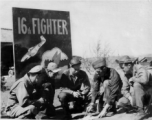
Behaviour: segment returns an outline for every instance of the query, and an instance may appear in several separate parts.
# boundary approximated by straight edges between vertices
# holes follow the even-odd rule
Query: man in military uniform
[[[42,71],[42,67],[39,65],[34,67],[26,74],[20,79],[14,83],[10,90],[10,95],[8,100],[8,104],[6,109],[7,115],[11,117],[12,118],[24,118],[28,117],[30,118],[36,115],[38,110],[43,103],[44,105],[45,99],[43,97],[37,98],[39,99],[34,99],[33,95],[37,88],[38,87],[43,83],[43,80],[41,79],[40,78]]]
[[[118,95],[119,95],[122,84],[121,81],[119,74],[112,68],[107,67],[106,62],[107,61],[103,58],[101,58],[93,63],[93,68],[94,68],[96,73],[95,73],[94,77],[93,84],[92,99],[90,104],[87,109],[87,112],[93,112],[93,110],[95,106],[95,102],[97,98],[97,96],[100,96],[99,101],[99,115],[95,118],[100,118],[106,116],[110,116],[116,113],[116,100],[118,99]]]
[[[12,87],[11,86],[9,101],[8,99],[8,104],[6,109],[7,115],[11,117],[12,118],[28,118],[45,119],[49,118],[52,111],[50,108],[53,103],[54,94],[54,88],[53,88],[51,83],[49,83],[47,78],[44,76],[46,76],[46,72],[44,72],[44,68],[41,67],[43,66],[38,65],[34,67],[26,74],[20,79],[14,83]],[[48,67],[47,69],[53,72],[54,71],[56,71],[56,67],[49,67],[53,65],[48,65]],[[49,78],[53,78],[53,74],[52,76]]]
[[[134,94],[134,92],[133,87],[129,81],[129,80],[133,75],[133,73],[131,71],[123,70],[124,66],[123,64],[125,64],[129,66],[129,64],[134,64],[135,60],[136,59],[132,59],[128,56],[123,56],[118,60],[115,61],[119,64],[119,65],[121,69],[119,70],[118,71],[120,75],[123,85],[121,91],[122,96],[119,100],[117,105],[119,109],[119,107],[122,107],[126,113],[127,112],[133,107],[130,106],[133,106],[134,102],[133,98]]]
[[[56,68],[58,67],[56,63],[52,62],[50,62],[46,65],[45,70],[45,71],[42,77],[42,78],[44,81],[43,88],[47,88],[45,91],[45,96],[47,97],[48,103],[46,107],[45,107],[43,111],[40,112],[44,114],[45,112],[48,116],[53,117],[55,116],[55,107],[53,105],[54,98],[55,92],[55,81],[56,77],[58,74],[58,72],[62,69]]]
[[[146,91],[147,90],[148,90],[150,86],[149,87],[149,82],[151,78],[150,74],[148,72],[144,67],[139,64],[135,64],[134,60],[132,59],[128,56],[124,56],[119,60],[119,64],[121,64],[121,67],[127,80],[128,80],[127,83],[125,79],[121,79],[123,80],[123,87],[122,92],[124,96],[119,100],[118,105],[122,107],[126,107],[124,106],[131,104],[129,105],[136,106],[137,108],[137,119],[139,119],[145,116],[144,107],[144,98]],[[132,92],[129,92],[129,86],[130,84],[133,88],[133,95]]]
[[[73,57],[71,61],[70,62],[70,68],[64,72],[61,78],[61,91],[58,97],[59,97],[59,101],[60,101],[62,106],[66,112],[66,114],[65,118],[70,118],[71,116],[70,110],[69,109],[68,102],[73,101],[75,101],[76,102],[74,108],[74,109],[78,109],[85,105],[85,101],[87,100],[87,96],[90,90],[90,83],[87,74],[82,70],[80,70],[80,68],[81,62],[79,57]]]

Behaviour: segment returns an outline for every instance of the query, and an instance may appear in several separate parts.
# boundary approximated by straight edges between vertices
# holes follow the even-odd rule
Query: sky
[[[108,45],[111,51],[111,55],[128,55],[137,57],[138,56],[146,54],[152,54],[152,0],[93,0],[36,0],[1,0],[0,3],[0,28],[8,28],[12,29],[12,7],[26,8],[39,9],[49,10],[68,11],[70,12],[71,35],[72,45],[72,49],[73,55],[76,55],[84,57],[94,57],[96,56],[93,51],[96,47],[99,40],[102,48]]]

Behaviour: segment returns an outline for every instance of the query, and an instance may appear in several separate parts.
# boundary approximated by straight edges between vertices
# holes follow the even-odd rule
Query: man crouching
[[[45,104],[46,100],[41,93],[44,91],[40,89],[42,85],[43,81],[43,79],[41,79],[43,69],[40,65],[36,65],[38,66],[33,67],[27,74],[14,83],[12,87],[11,86],[10,95],[8,101],[7,108],[6,106],[6,111],[7,115],[11,118],[35,118],[35,117],[38,113],[42,106]]]
[[[94,76],[93,86],[92,96],[92,100],[90,106],[88,106],[87,111],[88,112],[94,111],[91,109],[94,109],[95,101],[98,95],[100,97],[99,100],[99,115],[95,118],[100,118],[106,116],[110,116],[116,113],[116,103],[115,103],[118,98],[122,84],[121,80],[118,73],[112,68],[110,68],[106,66],[106,62],[104,58],[99,60],[98,60],[93,63],[93,68],[95,69],[96,73]],[[102,90],[99,89],[103,88],[102,89]]]
[[[68,103],[71,101],[75,101],[75,103],[74,107],[76,111],[83,111],[83,107],[85,107],[84,105],[86,104],[88,100],[88,96],[87,96],[90,90],[90,83],[87,75],[84,71],[80,69],[81,62],[78,57],[73,57],[70,63],[71,67],[67,70],[64,73],[61,78],[61,91],[58,97],[59,97],[59,101],[60,101],[63,108],[66,113],[67,114],[63,117],[66,119],[70,119],[72,117],[71,115],[71,111],[70,111]]]

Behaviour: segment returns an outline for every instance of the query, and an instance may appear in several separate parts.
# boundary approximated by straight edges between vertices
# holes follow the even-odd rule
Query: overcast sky
[[[152,0],[121,0],[88,0],[90,1],[84,0],[80,1],[80,0],[29,0],[22,1],[24,0],[0,0],[0,8],[1,28],[12,28],[12,7],[40,9],[51,10],[68,11],[70,12],[71,32],[72,47],[73,51],[73,55],[78,55],[88,57],[94,57],[94,55],[90,52],[96,45],[100,39],[102,45],[109,44],[109,46],[113,52],[113,55],[128,55],[137,56],[145,54],[152,54]]]

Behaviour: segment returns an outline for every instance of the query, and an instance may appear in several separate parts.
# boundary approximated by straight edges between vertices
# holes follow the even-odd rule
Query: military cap
[[[81,64],[80,57],[75,56],[75,57],[72,58],[70,62],[71,66]]]
[[[47,70],[50,71],[51,71],[55,73],[59,72],[61,69],[57,68],[57,64],[53,62],[50,62],[47,67]]]
[[[43,69],[41,65],[38,65],[34,67],[27,73],[38,73],[42,72],[42,68]]]
[[[138,60],[136,59],[138,58],[134,59],[129,57],[130,56],[124,55],[126,56],[122,56],[118,61],[116,58],[116,62],[119,63],[133,63]]]
[[[106,66],[106,62],[105,58],[102,58],[98,60],[93,63],[92,65],[94,69],[102,67],[102,66]]]

